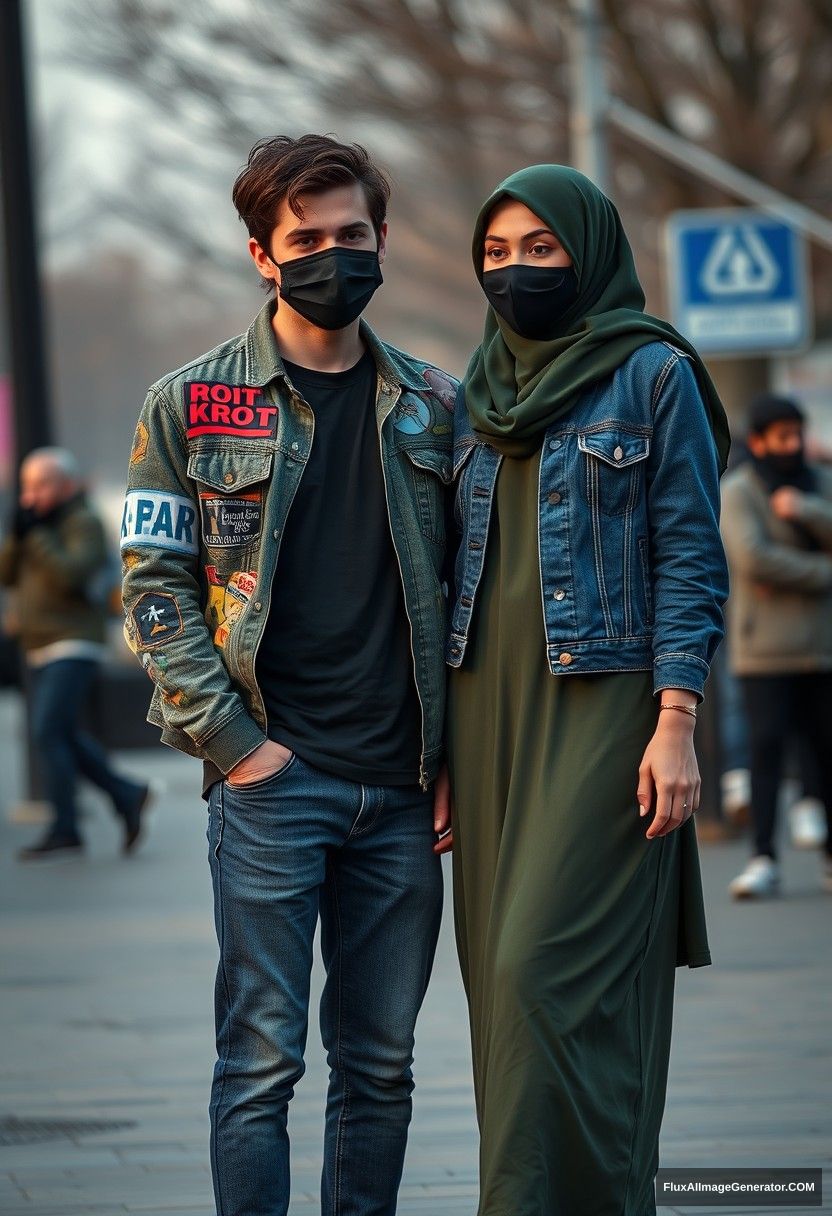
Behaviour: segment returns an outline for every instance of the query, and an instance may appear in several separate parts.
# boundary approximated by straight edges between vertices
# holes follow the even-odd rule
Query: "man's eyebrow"
[[[324,230],[318,227],[313,227],[305,226],[301,224],[288,232],[283,239],[288,240],[298,236],[319,236],[324,235]],[[354,231],[360,229],[369,232],[370,226],[365,221],[357,220],[343,225],[339,229],[339,234],[348,231]]]
[[[532,231],[524,235],[520,240],[525,241],[541,235],[550,235],[553,239],[558,240],[556,234],[549,229],[544,227]],[[510,242],[506,238],[492,234],[487,234],[484,239],[500,243],[507,244]]]

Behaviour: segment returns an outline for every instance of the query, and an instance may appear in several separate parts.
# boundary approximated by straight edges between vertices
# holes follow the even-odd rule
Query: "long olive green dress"
[[[498,478],[482,579],[465,664],[450,675],[448,733],[454,812],[454,892],[458,950],[469,1003],[477,1110],[481,1136],[479,1216],[648,1216],[656,1211],[653,1190],[670,1046],[675,966],[710,963],[693,820],[665,836],[648,841],[636,801],[637,770],[659,715],[650,672],[553,676],[547,669],[537,543],[539,456],[503,460]]]

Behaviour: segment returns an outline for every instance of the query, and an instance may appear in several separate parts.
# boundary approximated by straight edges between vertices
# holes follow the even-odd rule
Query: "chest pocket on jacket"
[[[645,461],[650,451],[650,436],[637,434],[616,427],[578,434],[578,446],[582,456],[582,479],[588,504],[593,510],[609,516],[622,515],[632,511],[643,489]]]
[[[200,535],[203,546],[218,552],[230,552],[250,548],[258,543],[261,535],[265,495],[273,459],[272,451],[217,448],[205,447],[191,452],[188,464],[188,476],[196,482],[200,511]]]
[[[409,463],[414,489],[414,498],[420,530],[425,536],[439,544],[443,544],[445,540],[445,496],[452,477],[452,454],[427,448],[406,448],[402,451]]]

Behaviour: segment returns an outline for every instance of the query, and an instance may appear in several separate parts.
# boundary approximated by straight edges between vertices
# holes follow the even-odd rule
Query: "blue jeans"
[[[434,845],[432,795],[413,787],[369,786],[328,775],[295,756],[276,775],[242,788],[218,781],[210,789],[208,839],[220,957],[215,993],[217,1052],[210,1106],[212,1171],[218,1216],[286,1216],[289,1200],[288,1104],[304,1067],[314,932],[320,914],[322,951],[327,977],[321,1001],[320,1027],[330,1069],[322,1182],[322,1211],[333,1216],[394,1216],[411,1113],[413,1031],[432,967],[442,910],[442,872]]]
[[[122,776],[112,767],[102,746],[79,726],[79,717],[88,697],[98,666],[96,660],[84,658],[65,658],[31,669],[31,701],[32,731],[47,797],[53,806],[54,816],[51,833],[62,838],[77,839],[76,779],[79,773],[108,794],[117,813],[122,814],[133,806],[143,794],[145,786]]]

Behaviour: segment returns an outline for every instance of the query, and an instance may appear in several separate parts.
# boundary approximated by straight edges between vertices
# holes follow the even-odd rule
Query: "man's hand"
[[[433,850],[436,854],[443,854],[450,851],[453,846],[453,835],[451,825],[451,805],[449,776],[447,766],[443,765],[438,773],[434,786],[434,830],[439,838],[435,844]]]
[[[272,740],[267,740],[230,770],[226,777],[228,784],[232,786],[243,786],[263,780],[275,774],[289,763],[293,755],[291,750]]]
[[[640,766],[637,796],[642,817],[648,813],[655,797],[655,812],[653,820],[645,834],[648,839],[668,834],[683,824],[699,807],[701,783],[693,742],[694,718],[680,711],[669,709],[660,713],[656,730],[645,752]],[[680,697],[666,697],[667,701],[682,701]]]
[[[782,486],[770,495],[770,503],[773,513],[780,518],[789,521],[797,520],[801,514],[803,495],[800,490],[790,486]]]

